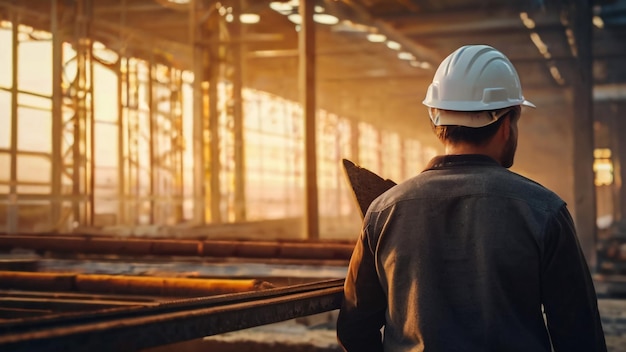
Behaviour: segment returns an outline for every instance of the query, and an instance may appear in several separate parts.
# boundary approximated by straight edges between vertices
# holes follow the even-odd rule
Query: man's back
[[[570,221],[564,202],[558,196],[539,185],[501,167],[493,160],[482,155],[441,157],[425,172],[385,193],[372,204],[365,219],[364,256],[371,254],[381,288],[388,302],[385,316],[384,351],[550,351],[550,342],[540,306],[544,303],[549,317],[551,308],[559,345],[566,349],[568,341],[560,333],[570,334],[591,324],[599,324],[599,317],[593,314],[595,295],[592,285],[583,278],[589,276],[582,254],[570,251],[563,253],[554,251],[563,240],[576,244],[574,229],[563,229]],[[589,306],[589,312],[574,312],[581,315],[567,317],[559,304],[548,300],[561,295],[557,290],[568,290],[571,285],[587,293],[572,298],[570,304]],[[589,336],[586,340],[587,346],[595,346],[598,336]],[[568,326],[565,319],[586,319]],[[577,342],[577,348],[588,351],[595,351]]]

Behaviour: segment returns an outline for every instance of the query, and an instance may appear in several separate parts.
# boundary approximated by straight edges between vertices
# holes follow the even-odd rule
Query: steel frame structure
[[[6,233],[56,231],[69,232],[80,226],[125,225],[173,225],[189,219],[197,225],[247,221],[248,193],[256,191],[248,180],[250,170],[246,166],[243,89],[246,78],[246,59],[242,55],[247,45],[245,28],[238,23],[228,23],[214,5],[202,0],[194,0],[176,9],[187,12],[188,44],[173,43],[133,30],[130,15],[135,8],[127,1],[122,1],[113,9],[99,7],[95,0],[79,0],[72,2],[49,0],[50,12],[45,13],[7,2],[0,2],[1,15],[11,23],[12,76],[10,86],[0,88],[10,94],[11,138],[8,149],[0,151],[10,162],[8,179],[0,187],[6,187],[6,194],[0,194],[0,200],[6,204]],[[297,152],[284,170],[292,179],[308,179],[298,195],[288,195],[300,202],[287,215],[291,217],[305,216],[303,233],[312,239],[319,238],[318,224],[320,220],[318,194],[334,205],[335,189],[343,189],[339,183],[343,179],[337,169],[315,177],[336,177],[336,182],[323,181],[333,189],[321,191],[317,181],[303,169],[319,174],[319,162],[339,165],[336,147],[356,158],[360,146],[381,143],[360,135],[358,120],[350,120],[350,137],[340,141],[335,138],[339,124],[326,125],[315,109],[311,90],[301,98],[309,99],[305,122],[304,109],[297,113],[285,108],[278,112],[290,114],[314,127],[302,129],[302,136],[288,141],[284,147],[295,146]],[[19,32],[23,22],[50,29],[44,40],[49,41],[51,49],[51,93],[24,92],[19,86],[20,38],[33,35]],[[50,150],[45,152],[21,150],[18,142],[20,97],[25,94],[49,101],[51,120]],[[112,148],[117,165],[109,167],[117,184],[103,192],[98,147],[106,137],[99,132],[101,123],[94,108],[100,94],[115,94],[117,105],[106,122],[117,131]],[[18,174],[20,159],[25,156],[43,157],[50,165],[49,176],[44,183],[22,180]],[[36,202],[47,219],[45,228],[27,229],[18,220],[29,202]],[[97,90],[94,76],[103,66],[116,77],[116,86],[103,93]],[[193,185],[185,184],[185,148],[193,145]],[[193,110],[191,116],[183,114],[183,91],[191,86]],[[183,135],[183,117],[193,120],[191,144],[186,144]],[[119,13],[119,26],[96,17],[105,10]],[[302,155],[308,149],[311,155],[334,153],[313,162]],[[107,193],[108,214],[98,210],[103,201],[102,193]],[[377,161],[384,155],[380,148],[370,148],[365,154],[375,152]],[[191,201],[194,215],[186,214],[182,204]],[[24,192],[25,187],[41,187],[37,194]],[[115,58],[105,57],[101,50],[110,50]],[[314,55],[314,51],[309,42],[306,56]],[[239,1],[232,1],[234,11],[243,4]],[[175,52],[184,57],[184,61],[171,56]],[[321,151],[319,141],[329,144]],[[96,38],[107,41],[106,49]],[[286,131],[287,137],[292,138],[293,131]],[[312,81],[310,74],[302,79]],[[378,171],[378,165],[367,165]],[[258,131],[270,135],[272,131]],[[302,40],[313,40],[306,35]]]

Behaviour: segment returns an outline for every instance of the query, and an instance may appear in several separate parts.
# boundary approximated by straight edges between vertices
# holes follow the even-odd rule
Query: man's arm
[[[337,322],[337,333],[338,341],[345,351],[356,351],[360,352],[377,351],[383,351],[380,329],[384,325],[386,304],[386,297],[380,285],[376,271],[375,258],[367,240],[366,231],[363,231],[356,245],[352,255],[344,287],[344,298]]]
[[[580,247],[572,219],[565,204],[547,226],[545,234],[544,253],[542,260],[542,290],[543,302],[547,317],[547,324],[555,352],[566,351],[606,351],[606,344],[597,305],[597,299],[592,279],[583,253]]]

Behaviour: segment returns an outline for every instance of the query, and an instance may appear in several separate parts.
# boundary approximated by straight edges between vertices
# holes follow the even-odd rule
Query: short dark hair
[[[453,144],[460,143],[466,143],[479,146],[487,143],[495,134],[506,118],[518,118],[521,108],[512,109],[496,121],[488,125],[477,128],[453,125],[448,125],[436,126],[431,122],[431,126],[435,134],[440,141]]]

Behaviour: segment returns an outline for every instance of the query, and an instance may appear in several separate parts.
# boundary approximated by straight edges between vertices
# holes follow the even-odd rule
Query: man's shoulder
[[[533,190],[551,195],[558,198],[560,197],[554,192],[537,181],[525,176],[505,168],[501,174],[501,178],[502,177],[511,181],[509,182],[514,182],[529,188]]]
[[[398,202],[411,200],[474,196],[505,197],[525,202],[534,207],[556,209],[566,204],[556,193],[534,180],[504,168],[488,168],[475,173],[470,172],[456,173],[427,171],[419,174],[391,188],[376,199],[374,203],[376,208],[381,209]]]
[[[565,204],[564,200],[556,193],[535,180],[507,169],[503,169],[493,178],[493,182],[499,186],[495,189],[505,195],[521,199],[527,202],[540,207],[558,208]]]

